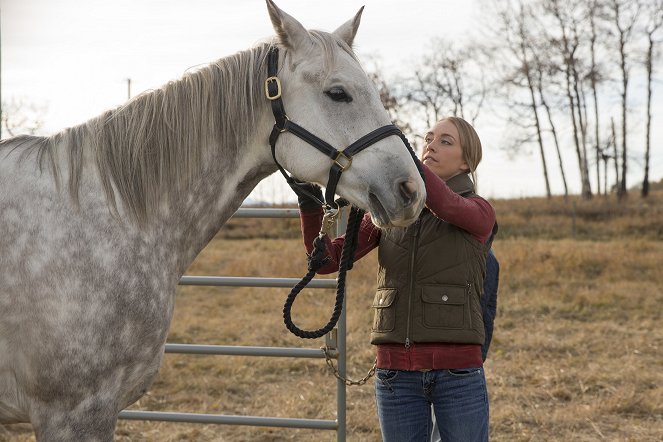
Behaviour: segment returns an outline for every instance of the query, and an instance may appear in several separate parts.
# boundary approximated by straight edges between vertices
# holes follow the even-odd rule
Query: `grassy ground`
[[[659,193],[644,203],[635,195],[622,205],[598,197],[590,203],[536,200],[494,201],[502,230],[494,245],[502,270],[494,338],[486,368],[491,404],[491,441],[663,441],[663,329],[661,325],[663,297],[663,197]],[[335,382],[323,360],[168,355],[150,392],[131,408],[190,412],[329,419],[335,419]],[[169,342],[319,347],[323,341],[304,342],[290,335],[283,325],[280,312],[288,289],[180,287]],[[299,277],[306,268],[296,222],[271,220],[244,226],[234,221],[220,232],[190,268],[188,274],[213,275]],[[335,432],[306,430],[120,421],[115,435],[118,441],[286,441],[335,440]],[[348,281],[348,368],[350,376],[360,378],[371,365],[375,354],[368,341],[375,276],[375,253],[358,262]],[[380,441],[372,388],[371,382],[363,387],[348,387],[348,441]],[[334,302],[332,290],[307,290],[293,310],[294,320],[304,327],[318,327],[325,322]],[[28,425],[0,425],[0,440],[15,442],[33,439]]]

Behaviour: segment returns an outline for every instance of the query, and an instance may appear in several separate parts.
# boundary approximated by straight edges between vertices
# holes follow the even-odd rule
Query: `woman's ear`
[[[468,164],[466,160],[463,159],[463,162],[462,162],[460,167],[462,172],[465,173],[471,173],[471,169]]]

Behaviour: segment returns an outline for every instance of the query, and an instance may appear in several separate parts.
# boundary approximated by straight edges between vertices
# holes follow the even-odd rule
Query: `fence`
[[[120,413],[120,419],[161,421],[191,423],[237,425],[333,430],[337,431],[337,441],[345,442],[346,432],[346,384],[337,378],[337,420],[285,418],[166,412],[130,410],[125,410]],[[307,348],[234,346],[212,345],[180,344],[166,343],[165,353],[209,355],[223,355],[271,357],[318,358],[325,359],[322,349]],[[226,277],[199,276],[182,276],[179,285],[270,287],[292,288],[300,280],[293,278]],[[339,375],[344,377],[346,373],[346,313],[344,308],[336,328],[326,338],[327,348],[331,349],[330,355],[336,358]],[[239,218],[293,218],[299,216],[299,209],[249,208],[240,208],[232,217]],[[336,287],[336,279],[313,279],[307,288],[332,289]],[[337,232],[345,229],[345,218],[340,216],[341,220],[337,226]]]

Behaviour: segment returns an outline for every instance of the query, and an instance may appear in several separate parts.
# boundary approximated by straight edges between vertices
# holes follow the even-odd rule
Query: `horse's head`
[[[360,20],[362,10],[331,34],[317,31],[308,31],[295,19],[278,8],[271,0],[267,0],[269,12],[282,51],[278,74],[281,84],[282,99],[289,119],[317,136],[338,150],[342,150],[369,133],[392,122],[382,104],[376,88],[361,67],[351,48]],[[353,156],[351,165],[343,171],[336,192],[353,204],[371,212],[374,223],[380,227],[406,226],[416,219],[425,202],[425,185],[411,156],[399,136],[391,135],[380,140]],[[295,176],[300,179],[326,186],[332,160],[323,153],[292,134],[286,134],[279,137],[276,152],[276,159]]]

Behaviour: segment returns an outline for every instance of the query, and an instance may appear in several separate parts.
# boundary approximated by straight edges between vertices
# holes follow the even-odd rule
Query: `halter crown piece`
[[[287,117],[281,96],[282,88],[278,75],[279,49],[273,45],[268,52],[268,77],[265,81],[265,94],[271,105],[275,121],[269,140],[274,161],[290,186],[321,204],[326,212],[323,229],[337,216],[340,206],[347,204],[342,200],[334,201],[336,189],[342,173],[351,167],[353,156],[362,150],[391,135],[398,135],[407,147],[422,177],[424,176],[422,168],[407,140],[399,128],[392,124],[386,125],[375,130],[362,137],[341,151],[336,149],[326,142],[292,121]],[[359,227],[364,214],[363,210],[353,207],[350,213],[337,281],[337,294],[333,313],[327,325],[315,331],[308,331],[298,328],[292,321],[290,312],[296,296],[310,281],[318,269],[328,261],[325,250],[324,232],[322,230],[314,242],[314,248],[309,259],[309,270],[306,276],[293,288],[286,301],[283,311],[285,325],[294,334],[302,338],[320,338],[333,329],[337,322],[342,310],[345,290],[345,279],[346,271],[352,268]],[[302,185],[289,175],[276,159],[276,144],[279,136],[286,132],[291,133],[317,149],[332,160],[325,195],[325,201],[321,201],[305,189]]]

